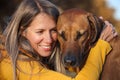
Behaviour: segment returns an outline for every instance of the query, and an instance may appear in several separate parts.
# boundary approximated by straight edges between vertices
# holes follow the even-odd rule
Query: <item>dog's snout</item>
[[[74,66],[76,63],[76,58],[73,56],[66,56],[64,59],[64,63],[67,65]]]

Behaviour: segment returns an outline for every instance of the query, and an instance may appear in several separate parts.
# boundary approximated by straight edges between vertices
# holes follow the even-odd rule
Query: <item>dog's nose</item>
[[[73,56],[65,56],[64,58],[64,62],[66,65],[73,66],[76,64],[76,58]]]

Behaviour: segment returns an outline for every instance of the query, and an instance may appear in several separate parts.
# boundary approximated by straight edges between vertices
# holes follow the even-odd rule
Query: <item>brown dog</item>
[[[62,56],[62,60],[65,66],[66,67],[67,67],[71,66],[75,68],[75,67],[79,67],[80,70],[84,65],[90,49],[95,45],[100,36],[101,32],[102,31],[104,26],[104,22],[96,16],[83,10],[77,9],[71,9],[66,11],[61,14],[58,20],[57,28],[59,35],[58,39],[60,43],[60,45]],[[117,36],[117,37],[110,41],[110,43],[113,48],[113,49],[109,55],[108,55],[102,71],[100,79],[103,80],[120,80],[120,37]]]

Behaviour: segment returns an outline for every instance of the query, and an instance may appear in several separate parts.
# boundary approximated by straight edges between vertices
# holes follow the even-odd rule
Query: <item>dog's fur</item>
[[[75,67],[79,67],[80,70],[84,65],[90,49],[94,46],[99,38],[102,31],[104,27],[104,21],[103,21],[96,16],[91,13],[85,11],[80,9],[69,9],[71,10],[67,10],[61,14],[58,20],[57,27],[57,28],[59,35],[58,39],[60,43],[60,45],[62,56],[62,60],[65,66],[66,67],[67,67],[71,66],[75,68]],[[109,55],[107,56],[106,61],[104,65],[103,70],[101,74],[101,80],[120,80],[120,37],[118,36],[116,37],[110,41],[110,43],[113,49]]]

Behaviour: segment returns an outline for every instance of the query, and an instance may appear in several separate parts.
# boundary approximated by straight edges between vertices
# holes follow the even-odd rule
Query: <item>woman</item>
[[[50,80],[48,79],[57,80],[72,80],[72,78],[64,75],[65,74],[60,74],[65,72],[65,70],[60,60],[59,47],[57,39],[57,34],[56,25],[57,19],[59,15],[59,11],[57,9],[53,4],[46,0],[23,0],[22,2],[16,11],[6,29],[1,37],[0,54],[0,80]],[[112,28],[111,28],[109,23],[107,23],[108,25],[103,32],[102,36],[101,34],[101,39],[103,39],[103,40],[99,40],[95,47],[91,50],[86,63],[84,67],[74,79],[79,80],[97,80],[102,69],[102,66],[104,62],[105,57],[107,54],[111,49],[110,45],[107,42],[103,41],[104,40],[109,41],[111,39],[116,35],[112,33]],[[105,37],[105,33],[106,31],[107,35]],[[56,72],[51,70],[55,70],[59,72]],[[101,47],[104,45],[104,48]],[[89,68],[94,67],[91,69]],[[61,72],[61,73],[57,73],[60,72]]]

